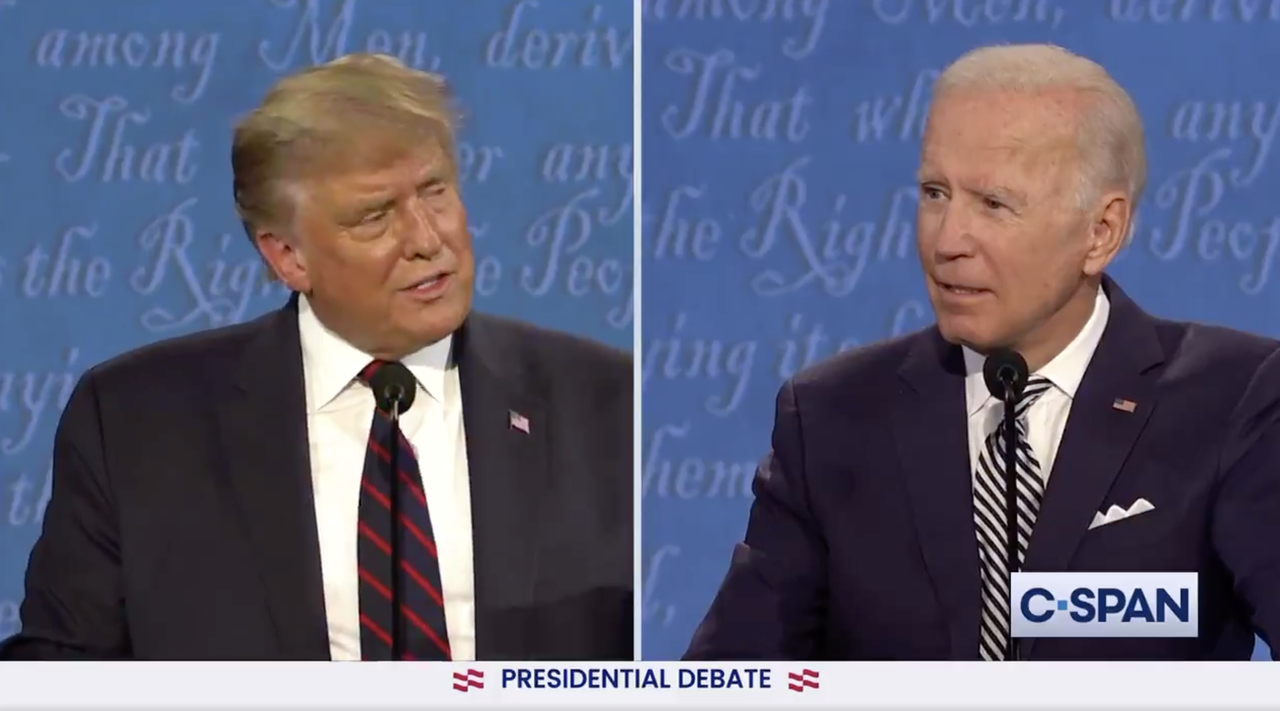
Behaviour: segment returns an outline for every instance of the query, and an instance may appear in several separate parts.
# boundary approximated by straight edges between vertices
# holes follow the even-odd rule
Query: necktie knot
[[[359,372],[357,377],[363,384],[370,385],[373,376],[383,367],[390,363],[387,361],[374,359]]]
[[[1016,413],[1018,417],[1023,416],[1027,411],[1031,407],[1052,387],[1052,383],[1047,379],[1041,376],[1034,376],[1029,379],[1021,397],[1015,407]]]

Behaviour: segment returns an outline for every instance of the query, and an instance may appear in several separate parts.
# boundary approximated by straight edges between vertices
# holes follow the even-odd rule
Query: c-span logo
[[[1198,633],[1198,586],[1197,573],[1056,573],[1035,572],[1013,574],[1011,596],[1012,632],[1014,637],[1103,638],[1196,637]]]

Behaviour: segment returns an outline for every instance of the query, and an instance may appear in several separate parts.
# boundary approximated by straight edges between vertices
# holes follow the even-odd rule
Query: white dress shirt
[[[1076,392],[1105,329],[1109,316],[1110,304],[1102,289],[1099,288],[1092,314],[1076,338],[1048,364],[1032,374],[1047,378],[1053,385],[1027,410],[1028,443],[1041,465],[1040,473],[1046,484],[1053,466]],[[1003,404],[989,393],[983,374],[984,356],[965,347],[967,413],[971,472],[977,470],[979,453],[984,449],[986,439],[998,426],[1003,416]]]
[[[360,660],[359,586],[357,572],[358,512],[364,459],[375,406],[374,394],[355,377],[372,359],[322,325],[304,296],[299,298],[299,325],[303,358],[310,459],[331,656],[335,660]],[[473,549],[469,481],[459,379],[450,358],[451,338],[447,338],[401,360],[418,381],[418,394],[411,409],[401,417],[401,428],[417,456],[437,547],[449,643],[454,661],[475,659]]]

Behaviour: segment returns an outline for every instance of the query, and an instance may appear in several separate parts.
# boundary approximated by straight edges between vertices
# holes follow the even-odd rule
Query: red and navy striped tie
[[[364,660],[388,661],[394,659],[392,631],[398,624],[402,649],[400,659],[447,661],[451,658],[442,598],[442,590],[434,536],[416,456],[408,441],[392,422],[388,413],[375,408],[362,477],[359,510],[358,558],[361,655]],[[393,528],[389,494],[391,485],[398,487],[400,521]],[[400,575],[392,576],[391,539],[393,535],[399,537]],[[389,446],[392,436],[399,437],[398,472],[392,477]],[[385,362],[375,360],[360,373],[359,378],[365,384]],[[393,610],[391,588],[398,576],[400,609]]]

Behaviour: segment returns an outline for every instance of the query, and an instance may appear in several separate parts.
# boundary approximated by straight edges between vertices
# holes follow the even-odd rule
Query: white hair
[[[988,90],[1029,93],[1063,89],[1083,94],[1088,103],[1080,112],[1078,137],[1082,172],[1079,199],[1083,209],[1109,189],[1123,189],[1135,205],[1145,186],[1147,172],[1143,124],[1131,96],[1098,64],[1052,44],[988,46],[971,51],[950,65],[936,80],[933,90],[935,100],[944,93],[974,90]],[[1124,243],[1132,240],[1132,222]]]

